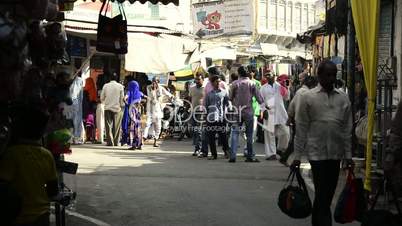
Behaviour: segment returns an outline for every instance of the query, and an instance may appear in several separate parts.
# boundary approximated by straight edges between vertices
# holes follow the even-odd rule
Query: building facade
[[[297,33],[305,31],[311,26],[316,25],[319,21],[316,0],[258,0],[257,4],[258,12],[258,17],[257,28],[259,34],[265,34],[288,37],[296,37]]]
[[[305,51],[305,46],[300,44],[296,39],[297,34],[306,31],[310,27],[318,24],[324,10],[318,2],[317,0],[256,0],[256,7],[257,20],[256,27],[256,43],[261,45],[264,55],[274,55],[275,50],[278,56],[293,58],[293,59],[299,56],[306,58],[311,58],[310,54]],[[264,50],[268,44],[270,51]]]

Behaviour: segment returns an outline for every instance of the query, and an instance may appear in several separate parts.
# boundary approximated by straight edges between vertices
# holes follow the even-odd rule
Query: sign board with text
[[[214,2],[210,2],[194,4],[192,12],[193,13],[194,33],[198,36],[202,38],[209,38],[216,37],[220,36],[224,34],[224,8],[223,1],[216,1]]]
[[[254,26],[253,13],[253,1],[249,0],[223,0],[217,1],[193,4],[192,9],[194,32],[199,38],[212,38],[224,35],[239,35],[252,34]]]

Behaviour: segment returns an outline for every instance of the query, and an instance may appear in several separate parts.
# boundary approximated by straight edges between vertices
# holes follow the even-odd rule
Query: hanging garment
[[[84,89],[87,93],[88,92],[89,101],[94,102],[98,101],[97,100],[97,90],[93,78],[89,77],[85,80],[85,85]]]
[[[82,143],[81,136],[82,138],[82,129],[83,119],[82,121],[83,113],[82,107],[83,95],[83,79],[77,76],[74,80],[70,86],[70,93],[72,101],[72,105],[68,106],[69,105],[66,105],[62,108],[64,108],[63,114],[67,117],[65,118],[72,120],[73,124],[73,128],[74,143]]]

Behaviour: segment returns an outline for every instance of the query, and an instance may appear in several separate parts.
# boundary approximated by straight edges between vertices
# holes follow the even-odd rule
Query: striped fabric
[[[131,3],[133,3],[137,1],[142,3],[143,4],[147,2],[152,2],[150,3],[156,4],[160,2],[161,3],[165,5],[170,4],[168,3],[172,3],[178,6],[179,4],[179,0],[111,0],[112,2],[116,1],[120,2],[129,1]],[[83,0],[86,1],[93,1],[91,2],[100,1],[104,1],[102,0]]]

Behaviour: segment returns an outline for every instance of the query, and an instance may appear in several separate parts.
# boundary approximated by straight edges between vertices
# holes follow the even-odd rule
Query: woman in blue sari
[[[142,144],[141,125],[141,108],[140,106],[141,98],[145,96],[143,94],[139,88],[139,84],[135,81],[129,81],[128,86],[127,93],[125,98],[126,102],[122,123],[122,139],[121,141],[122,145],[126,144],[131,145],[130,150],[141,149]]]

